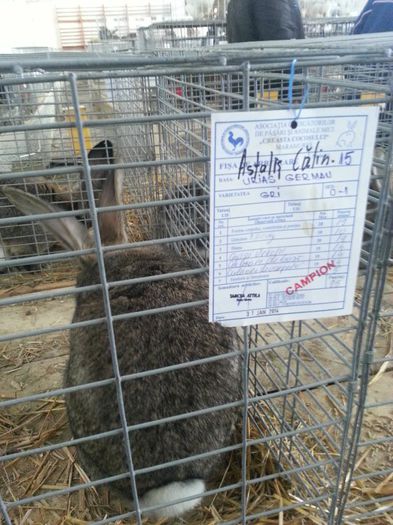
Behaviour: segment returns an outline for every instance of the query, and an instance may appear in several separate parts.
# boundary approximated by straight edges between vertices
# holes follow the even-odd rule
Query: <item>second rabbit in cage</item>
[[[72,180],[68,175],[50,179],[46,177],[13,178],[11,173],[7,178],[0,181],[0,219],[13,219],[18,217],[17,209],[6,197],[2,191],[5,186],[19,189],[40,197],[44,201],[57,205],[62,209],[67,211],[76,210],[81,210],[86,207],[86,192],[84,182],[77,174],[76,180]],[[12,259],[16,259],[49,254],[59,249],[56,237],[41,227],[39,222],[8,223],[0,226],[0,260],[9,261],[5,268],[16,269],[13,265],[9,264]],[[101,164],[109,164],[113,162],[113,144],[108,140],[103,140],[94,146],[88,154],[90,165]],[[98,172],[92,181],[96,198],[102,188],[103,181]],[[39,267],[35,262],[27,264],[21,261],[17,269],[25,270],[35,270]],[[89,221],[81,212],[77,218],[89,225]]]

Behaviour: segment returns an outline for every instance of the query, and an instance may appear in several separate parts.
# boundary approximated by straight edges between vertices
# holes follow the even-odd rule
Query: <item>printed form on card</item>
[[[348,107],[342,108],[304,109],[294,124],[294,112],[287,110],[212,114],[212,139],[210,225],[210,285],[209,320],[228,326],[244,326],[263,322],[296,320],[350,314],[352,310],[366,210],[368,189],[378,117],[378,107]]]

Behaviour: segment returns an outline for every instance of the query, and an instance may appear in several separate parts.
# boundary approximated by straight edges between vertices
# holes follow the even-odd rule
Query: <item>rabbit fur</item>
[[[220,355],[236,349],[236,331],[208,322],[207,305],[113,321],[119,369],[123,376]],[[135,425],[241,400],[240,358],[236,356],[199,365],[122,381],[122,389],[128,425]],[[233,431],[240,415],[239,409],[227,409],[216,412],[133,430],[129,434],[134,467],[138,470],[226,447],[233,443]],[[173,500],[200,495],[204,490],[207,482],[223,472],[226,457],[220,454],[137,475],[136,482],[142,510],[155,504],[168,506],[150,514],[157,517],[180,515],[200,503],[201,497],[182,503],[169,505]],[[193,275],[184,277],[108,287],[112,314],[116,315],[202,300],[207,297],[208,284],[204,275]],[[65,375],[65,386],[69,387],[113,378],[113,369],[106,323],[102,323],[70,330],[70,355]],[[65,398],[72,436],[78,438],[121,428],[114,384],[69,393]],[[182,271],[193,268],[192,263],[166,248],[150,247],[105,252],[104,257],[107,281],[112,282]],[[93,480],[127,472],[122,434],[83,443],[77,446],[79,461]],[[47,220],[42,223],[65,245],[76,249],[91,243],[89,233],[73,218]],[[105,317],[101,290],[77,293],[73,323]],[[125,235],[119,212],[98,213],[101,238],[105,244],[118,243]],[[99,205],[120,204],[121,173],[106,169]],[[81,258],[81,269],[77,282],[78,287],[100,283],[99,269],[95,256]],[[16,190],[5,189],[7,196],[23,213],[36,213],[42,204],[37,198]],[[129,478],[110,485],[130,500],[131,494]],[[48,212],[54,207],[47,204]]]

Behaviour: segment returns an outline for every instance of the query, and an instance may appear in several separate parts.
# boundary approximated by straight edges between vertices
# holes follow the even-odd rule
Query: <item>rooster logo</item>
[[[240,155],[248,145],[249,140],[249,136],[248,132],[246,128],[242,126],[237,124],[238,125],[233,125],[226,129],[222,135],[221,144],[225,152],[231,155]]]
[[[239,137],[235,138],[233,132],[234,131],[230,131],[228,135],[228,141],[232,144],[233,148],[233,151],[235,151],[238,146],[242,146],[244,143],[244,139],[241,137]]]

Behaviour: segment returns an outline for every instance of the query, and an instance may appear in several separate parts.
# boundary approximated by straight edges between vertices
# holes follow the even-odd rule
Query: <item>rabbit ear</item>
[[[127,241],[123,217],[123,213],[120,211],[111,211],[113,212],[99,213],[98,220],[101,237],[103,244],[120,244]],[[122,193],[122,183],[124,176],[123,170],[109,170],[103,185],[102,191],[100,195],[98,206],[101,207],[121,205],[122,201],[121,195]]]
[[[100,170],[93,170],[91,174],[95,200],[98,207],[114,206],[122,204],[121,194],[123,175],[123,170],[104,169]],[[126,237],[122,213],[118,211],[101,213],[98,216],[101,239],[103,244],[118,244],[126,242]],[[96,145],[88,154],[89,164],[93,165],[114,164],[114,153],[112,141],[107,140],[103,140]]]
[[[103,140],[93,147],[93,149],[89,152],[88,157],[89,163],[91,166],[107,164],[114,164],[114,156],[113,145],[111,141],[107,140]],[[91,171],[91,175],[93,188],[95,197],[97,201],[98,192],[102,190],[104,182],[112,171],[112,170],[103,169],[99,170],[95,170]],[[84,190],[84,180],[82,184]]]
[[[87,229],[73,217],[65,217],[63,218],[47,219],[39,222],[45,228],[68,250],[80,250],[86,247],[87,235]],[[62,211],[61,209],[37,197],[16,188],[5,186],[1,190],[10,202],[25,215],[41,214]]]
[[[104,163],[113,164],[114,162],[114,158],[113,145],[110,140],[105,139],[100,142],[93,147],[90,151],[88,155],[89,161],[92,165],[93,163],[97,164],[106,164]]]

